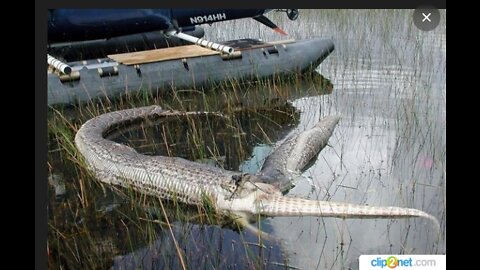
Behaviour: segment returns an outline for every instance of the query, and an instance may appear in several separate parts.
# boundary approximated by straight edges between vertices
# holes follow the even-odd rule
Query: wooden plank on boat
[[[134,65],[178,59],[197,57],[221,54],[219,52],[196,45],[186,45],[175,47],[165,48],[128,53],[108,55],[109,58],[119,63],[126,65]],[[294,39],[280,41],[266,42],[250,39],[239,39],[241,40],[236,40],[224,42],[223,44],[235,48],[236,51],[240,51],[268,47],[273,45],[295,43]]]
[[[219,52],[196,45],[187,45],[185,46],[174,47],[151,50],[137,52],[118,54],[108,55],[108,57],[121,64],[128,65],[142,64],[170,60],[186,58],[205,56],[219,54],[221,53]]]

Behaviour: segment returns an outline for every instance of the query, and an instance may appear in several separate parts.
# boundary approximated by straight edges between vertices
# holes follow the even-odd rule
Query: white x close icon
[[[428,17],[430,17],[432,13],[427,13],[429,14],[422,13],[423,17],[424,17],[422,21],[423,22],[425,22],[427,19],[429,23],[430,21],[431,23],[431,19]]]

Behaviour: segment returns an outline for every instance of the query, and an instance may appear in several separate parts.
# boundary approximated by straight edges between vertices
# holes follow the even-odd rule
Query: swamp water
[[[441,24],[432,32],[423,32],[415,27],[412,20],[413,10],[300,10],[299,20],[291,22],[282,14],[267,15],[294,38],[325,37],[334,40],[335,50],[317,69],[318,73],[307,79],[293,77],[286,80],[262,81],[246,85],[208,91],[178,90],[160,97],[142,95],[121,99],[115,103],[104,102],[75,108],[50,110],[48,119],[49,145],[48,265],[50,269],[180,269],[184,263],[189,269],[358,269],[358,256],[362,254],[445,254],[446,150],[446,12],[441,10]],[[122,189],[112,189],[95,181],[84,167],[74,149],[73,141],[74,133],[85,120],[106,111],[152,104],[182,110],[223,111],[230,120],[207,121],[200,119],[166,122],[124,131],[112,136],[114,140],[131,145],[141,153],[178,156],[224,166],[228,169],[257,172],[267,154],[290,133],[310,128],[323,116],[338,113],[342,118],[327,146],[286,196],[383,206],[387,205],[416,208],[432,214],[441,222],[440,239],[432,222],[424,219],[346,219],[307,217],[285,218],[265,218],[254,224],[272,235],[275,239],[260,239],[249,231],[240,231],[230,222],[201,209],[161,201]],[[206,37],[216,41],[243,38],[281,39],[267,28],[250,19],[206,25]],[[181,250],[182,260],[176,247]]]

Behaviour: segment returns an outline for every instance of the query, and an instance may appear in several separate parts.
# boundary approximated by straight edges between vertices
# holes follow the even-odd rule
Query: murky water
[[[364,254],[445,254],[446,130],[446,12],[442,11],[442,21],[435,31],[423,32],[415,27],[411,18],[413,11],[405,10],[301,10],[299,20],[291,22],[282,14],[268,15],[293,38],[328,37],[334,41],[335,50],[317,69],[320,78],[302,83],[297,81],[276,85],[251,86],[234,90],[227,96],[211,90],[205,94],[194,92],[163,98],[157,102],[179,109],[192,110],[202,109],[230,111],[235,123],[193,121],[201,128],[197,138],[211,138],[215,133],[215,144],[209,139],[196,141],[190,122],[165,124],[120,134],[115,139],[130,144],[140,151],[177,155],[205,162],[220,163],[231,169],[256,172],[275,143],[279,144],[288,133],[309,128],[324,116],[338,113],[342,118],[331,139],[314,164],[296,181],[296,185],[287,196],[384,206],[388,205],[416,208],[435,215],[441,224],[441,238],[437,237],[433,223],[423,219],[342,219],[307,217],[262,219],[258,225],[276,239],[261,240],[248,231],[238,232],[234,226],[221,227],[222,222],[203,217],[194,217],[198,211],[186,209],[179,214],[175,206],[165,204],[171,220],[166,221],[159,209],[159,202],[147,202],[142,195],[122,196],[123,191],[113,192],[94,181],[80,169],[67,147],[59,147],[63,139],[72,135],[67,124],[62,136],[50,136],[49,168],[58,186],[50,189],[49,228],[49,268],[149,269],[180,268],[181,264],[174,246],[176,242],[183,251],[187,265],[194,269],[253,268],[358,269],[358,256]],[[277,41],[280,37],[255,21],[246,19],[204,27],[208,38],[219,40],[251,37]],[[92,114],[88,108],[62,112],[77,126]],[[234,100],[233,107],[250,109],[231,112],[232,103],[225,100]],[[58,120],[50,120],[49,128],[53,129]],[[54,196],[56,189],[67,193]],[[63,178],[65,187],[59,185],[59,177]],[[165,223],[172,222],[172,231]],[[295,108],[286,104],[287,99]]]

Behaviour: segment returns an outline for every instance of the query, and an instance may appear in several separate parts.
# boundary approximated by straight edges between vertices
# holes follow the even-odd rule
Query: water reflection
[[[292,103],[302,112],[297,130],[303,130],[312,126],[322,115],[339,114],[343,116],[329,143],[331,147],[323,150],[317,161],[303,176],[289,195],[295,196],[374,205],[394,205],[421,209],[436,216],[442,226],[439,239],[432,223],[421,219],[393,220],[347,220],[305,217],[297,218],[270,218],[264,221],[272,226],[274,234],[284,240],[284,249],[289,251],[291,264],[304,269],[342,269],[347,268],[358,269],[358,256],[362,254],[432,254],[445,253],[445,179],[446,141],[445,97],[446,63],[445,24],[441,24],[434,32],[426,33],[411,27],[409,21],[409,11],[318,11],[318,17],[313,17],[314,11],[305,12],[312,15],[304,25],[286,27],[286,31],[302,37],[316,34],[308,30],[322,28],[322,33],[334,40],[336,51],[317,69],[332,81],[336,89],[331,96],[298,98]],[[295,31],[296,27],[305,27],[305,31]],[[441,20],[445,21],[445,12]]]
[[[191,91],[177,91],[175,95],[156,98],[155,102],[166,108],[193,111],[197,110],[220,111],[232,116],[233,122],[193,120],[201,131],[197,137],[204,140],[192,143],[190,125],[166,122],[155,128],[144,128],[145,132],[131,131],[116,138],[142,151],[153,153],[168,153],[167,148],[175,155],[204,160],[236,170],[255,171],[260,167],[264,156],[289,133],[309,128],[325,115],[338,114],[343,116],[328,145],[287,196],[377,205],[390,205],[417,208],[432,214],[441,222],[442,237],[438,238],[432,223],[422,219],[380,220],[375,219],[351,220],[306,217],[288,218],[267,218],[260,221],[261,228],[275,236],[275,242],[266,240],[264,249],[244,242],[258,243],[258,238],[247,232],[238,233],[214,217],[198,216],[198,209],[176,211],[176,207],[165,204],[173,225],[172,231],[192,268],[253,268],[257,267],[284,268],[283,264],[304,269],[358,269],[358,256],[362,254],[442,254],[446,252],[445,240],[446,92],[446,72],[445,11],[438,29],[430,32],[422,32],[414,28],[409,10],[301,10],[299,19],[292,23],[280,16],[272,18],[292,37],[297,39],[318,36],[333,38],[336,49],[316,70],[329,80],[317,77],[307,82],[295,77],[288,83],[266,82],[223,91],[215,88],[205,92]],[[49,268],[110,268],[123,269],[137,266],[149,269],[175,268],[179,262],[172,246],[172,237],[157,201],[149,201],[143,196],[121,196],[123,191],[111,192],[78,167],[70,151],[59,146],[62,141],[72,135],[74,129],[65,124],[61,131],[50,135],[48,163],[51,175],[61,175],[66,191],[65,199],[55,200],[54,186],[50,191],[49,212]],[[259,37],[269,41],[279,39],[250,20],[238,20],[205,28],[207,38],[224,39]],[[69,121],[75,127],[90,117],[96,109],[76,108]],[[49,131],[63,122],[53,116],[49,121]],[[107,103],[108,110],[115,110],[119,105]],[[142,106],[140,102],[127,106]],[[288,99],[294,107],[286,105]]]

